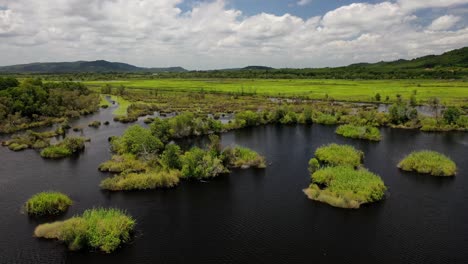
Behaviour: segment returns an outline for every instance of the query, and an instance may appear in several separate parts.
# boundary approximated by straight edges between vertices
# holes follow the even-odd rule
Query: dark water
[[[86,128],[84,134],[92,139],[85,152],[77,158],[58,161],[43,160],[32,150],[16,153],[0,147],[0,263],[235,263],[468,263],[468,134],[458,133],[433,134],[404,130],[382,129],[384,140],[379,143],[345,139],[334,134],[334,127],[319,126],[269,126],[230,132],[222,136],[223,145],[234,143],[252,148],[265,155],[272,164],[265,170],[236,170],[231,175],[220,177],[207,183],[185,182],[175,189],[144,192],[110,193],[101,191],[97,185],[106,175],[97,171],[98,165],[112,156],[108,151],[107,136],[120,134],[127,125],[111,122],[110,126],[98,129]],[[36,225],[53,219],[32,219],[20,212],[20,206],[32,195],[43,190],[57,190],[69,194],[75,203],[66,214],[58,219],[65,219],[96,206],[115,207],[127,210],[138,221],[136,237],[132,243],[109,255],[97,252],[68,252],[65,246],[53,241],[33,238],[32,234]],[[331,142],[352,144],[366,153],[365,166],[382,177],[390,190],[385,201],[357,210],[345,210],[308,200],[301,190],[309,185],[307,163],[316,148]],[[442,152],[453,158],[460,168],[456,178],[439,178],[400,172],[395,165],[411,150],[430,149]],[[111,108],[77,122],[84,125],[93,120],[111,120]]]

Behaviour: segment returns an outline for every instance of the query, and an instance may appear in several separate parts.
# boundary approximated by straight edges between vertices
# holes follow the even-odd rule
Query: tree
[[[432,97],[434,98],[429,99],[429,104],[431,108],[434,113],[434,115],[437,121],[437,124],[439,124],[439,115],[440,103],[440,99],[436,97]]]
[[[413,94],[410,96],[410,100],[409,104],[414,107],[415,106],[417,106],[417,102],[415,94]]]
[[[458,120],[462,114],[462,110],[460,108],[452,106],[450,106],[444,111],[443,115],[443,118],[447,124],[455,124]]]
[[[150,130],[144,128],[138,125],[133,125],[127,129],[121,137],[116,139],[112,141],[113,147],[115,151],[121,154],[129,153],[137,155],[146,156],[150,154],[155,154],[164,147],[163,143],[150,132]]]
[[[160,159],[162,166],[171,169],[181,169],[182,165],[180,157],[181,153],[181,150],[179,146],[175,144],[168,144],[165,149],[161,156],[161,159]]]
[[[125,93],[125,86],[121,85],[117,87],[117,94],[120,95],[124,95]]]
[[[380,93],[377,93],[375,96],[375,100],[380,102],[381,101],[381,97]]]
[[[112,92],[112,86],[109,84],[104,85],[106,86],[101,87],[101,94],[111,94]]]

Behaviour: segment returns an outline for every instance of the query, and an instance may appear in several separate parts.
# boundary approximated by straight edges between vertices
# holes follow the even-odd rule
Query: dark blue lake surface
[[[121,134],[127,125],[111,122],[110,126],[97,129],[85,128],[84,135],[93,139],[83,154],[76,158],[57,161],[44,160],[33,150],[16,153],[0,147],[0,263],[250,263],[468,263],[468,133],[425,133],[407,130],[382,129],[383,140],[378,143],[347,139],[334,134],[335,127],[318,125],[304,126],[269,126],[233,131],[222,135],[223,145],[237,144],[249,147],[263,154],[271,163],[266,170],[235,170],[229,175],[217,178],[206,183],[196,182],[184,182],[176,189],[141,192],[111,193],[99,190],[98,184],[107,175],[97,171],[98,165],[111,157],[107,140],[108,136]],[[382,177],[389,189],[386,200],[357,210],[338,209],[307,199],[302,191],[310,182],[307,164],[317,147],[332,142],[351,144],[365,152],[365,166]],[[111,254],[96,252],[69,252],[64,245],[54,241],[33,238],[33,230],[39,223],[68,218],[92,207],[114,207],[127,210],[137,221],[137,233],[132,243]],[[419,149],[431,149],[447,154],[458,164],[458,175],[453,178],[442,178],[400,172],[395,166],[406,154]],[[57,190],[70,195],[75,203],[64,216],[52,219],[35,219],[21,213],[21,205],[32,195],[43,190]],[[111,120],[111,108],[75,122],[84,125],[93,120]]]

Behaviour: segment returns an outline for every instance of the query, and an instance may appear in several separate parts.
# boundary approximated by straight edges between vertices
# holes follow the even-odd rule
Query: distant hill
[[[88,72],[96,73],[119,72],[151,72],[155,73],[164,72],[183,72],[188,71],[181,67],[157,68],[147,68],[139,67],[125,63],[113,62],[102,60],[98,60],[96,61],[88,61],[66,62],[36,63],[7,66],[0,67],[0,73],[83,73]]]
[[[390,62],[367,63],[363,63],[353,64],[346,67],[352,67],[369,68],[382,68],[405,69],[423,69],[442,68],[453,67],[468,68],[468,46],[463,48],[454,50],[444,53],[440,55],[430,55],[410,60],[406,60],[402,59]]]

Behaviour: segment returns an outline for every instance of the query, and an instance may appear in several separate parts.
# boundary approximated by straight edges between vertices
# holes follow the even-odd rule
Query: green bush
[[[223,150],[222,155],[226,161],[228,166],[236,168],[248,168],[252,167],[261,168],[266,168],[266,162],[264,157],[260,155],[256,152],[244,147],[236,146],[234,147],[228,147]]]
[[[321,147],[316,150],[315,154],[315,158],[319,161],[326,165],[335,166],[345,165],[346,166],[358,167],[361,163],[364,156],[363,152],[355,149],[354,147],[347,145],[339,145],[334,143],[326,146]]]
[[[429,151],[426,150],[414,152],[409,155],[402,160],[398,165],[399,168],[406,171],[415,171],[419,173],[430,174],[434,176],[452,176],[456,174],[457,167],[455,163],[451,159],[444,155],[440,153],[433,151]]]
[[[39,215],[56,214],[61,213],[67,210],[72,203],[72,201],[69,197],[64,194],[57,192],[42,192],[32,196],[25,204],[24,208],[27,213],[31,215]]]
[[[112,146],[114,151],[120,154],[124,154],[129,153],[136,155],[144,155],[153,154],[159,152],[164,146],[162,142],[156,137],[152,135],[151,131],[142,127],[138,125],[133,125],[126,130],[123,135],[112,140]]]
[[[166,168],[173,169],[181,169],[182,165],[180,155],[181,157],[181,150],[179,146],[175,144],[169,144],[165,146],[167,147],[166,148],[162,154],[160,160],[161,165]]]
[[[124,212],[117,209],[93,209],[85,211],[81,216],[76,216],[67,220],[39,225],[35,230],[33,234],[37,237],[51,239],[57,239],[67,244],[70,250],[79,250],[85,248],[98,249],[103,251],[109,253],[115,250],[123,243],[129,242],[131,234],[135,225],[135,220]]]
[[[111,160],[107,161],[103,163],[99,166],[99,170],[105,172],[119,173],[124,172],[141,172],[146,171],[147,167],[146,163],[139,160],[132,154],[125,154],[121,155],[114,155]]]
[[[116,176],[110,178],[104,179],[99,186],[103,189],[114,191],[144,190],[160,188],[169,188],[177,186],[179,182],[180,171],[176,170],[172,170],[168,171],[163,171],[157,172],[153,171],[141,174],[133,173]]]
[[[326,203],[336,207],[345,208],[358,208],[363,204],[374,202],[381,200],[384,198],[386,187],[380,177],[364,169],[356,170],[348,166],[338,166],[336,167],[328,167],[318,170],[312,174],[312,184],[304,191],[309,198],[315,200]]]
[[[346,125],[342,125],[337,128],[336,133],[345,137],[352,138],[362,139],[366,139],[376,141],[380,141],[381,139],[381,135],[379,129],[375,127],[365,126],[359,126],[348,124]]]
[[[101,122],[99,121],[93,121],[89,123],[88,126],[91,127],[97,128],[101,126]]]
[[[211,152],[200,149],[201,148],[194,147],[189,151],[185,152],[181,157],[182,167],[182,177],[190,179],[199,179],[212,178],[217,176],[222,173],[226,173],[227,169],[223,166],[222,162],[216,155]]]

